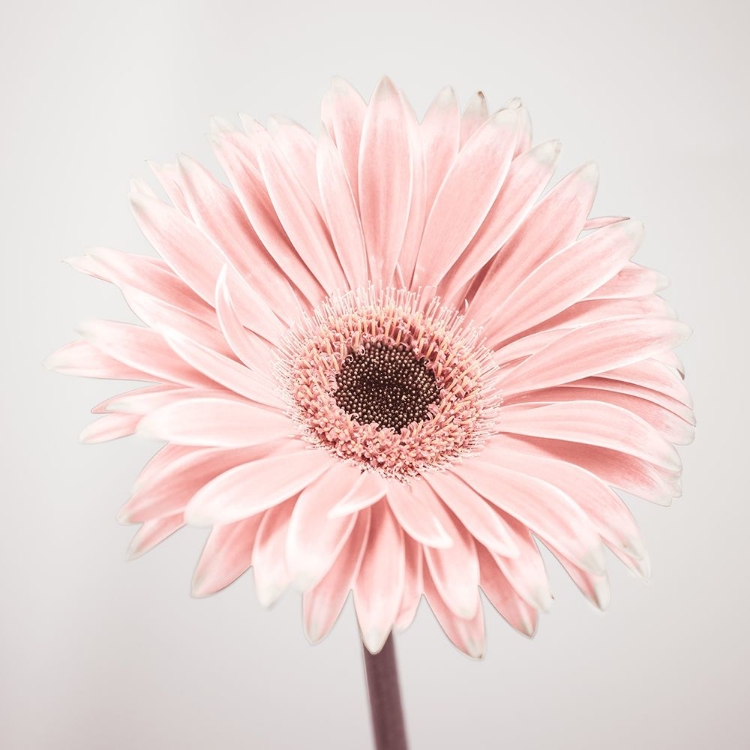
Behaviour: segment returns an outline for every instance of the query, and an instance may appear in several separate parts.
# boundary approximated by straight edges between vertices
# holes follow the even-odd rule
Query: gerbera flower
[[[141,525],[130,551],[139,556],[185,524],[212,527],[192,583],[197,596],[213,594],[253,566],[259,601],[269,606],[291,585],[304,592],[304,624],[312,642],[328,634],[352,589],[363,641],[376,654],[392,630],[409,626],[423,594],[449,638],[470,656],[482,656],[485,637],[480,589],[511,626],[530,636],[552,599],[537,540],[555,555],[585,595],[601,608],[608,600],[604,547],[641,577],[649,573],[646,551],[636,524],[617,490],[662,504],[679,494],[680,461],[674,445],[691,441],[694,421],[679,361],[672,351],[689,333],[658,293],[664,277],[631,261],[644,236],[641,223],[620,218],[588,220],[597,188],[597,168],[587,163],[547,190],[561,146],[555,140],[532,147],[529,114],[517,99],[490,117],[481,93],[461,113],[452,89],[441,91],[420,123],[402,93],[386,77],[367,104],[346,82],[336,80],[322,103],[323,131],[317,139],[293,121],[274,117],[266,127],[243,117],[244,133],[217,120],[210,139],[231,188],[189,158],[153,168],[169,203],[136,179],[131,197],[135,219],[160,258],[97,249],[69,261],[74,268],[117,285],[144,326],[98,320],[81,326],[82,339],[52,354],[48,366],[69,374],[154,383],[105,401],[93,410],[102,416],[81,435],[86,443],[137,433],[167,442],[143,470],[120,518]]]

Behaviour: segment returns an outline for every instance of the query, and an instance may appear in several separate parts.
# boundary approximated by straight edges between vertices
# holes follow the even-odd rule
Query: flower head
[[[81,435],[89,443],[137,433],[167,442],[141,473],[120,519],[141,525],[130,551],[139,556],[186,523],[212,527],[194,577],[195,595],[211,595],[252,567],[261,603],[271,605],[291,584],[303,592],[305,629],[313,642],[329,633],[351,589],[365,645],[376,653],[392,630],[409,626],[423,594],[451,641],[474,657],[485,650],[481,590],[513,627],[531,636],[551,597],[538,540],[554,554],[586,596],[602,608],[608,600],[604,547],[640,576],[648,575],[647,553],[633,518],[617,490],[663,504],[679,494],[680,460],[673,446],[692,440],[694,420],[679,361],[672,351],[689,333],[657,292],[665,285],[662,276],[630,261],[644,237],[641,223],[620,218],[588,219],[597,188],[597,169],[585,164],[548,189],[560,148],[555,140],[532,147],[529,116],[517,99],[491,116],[480,93],[461,114],[452,89],[441,91],[421,122],[392,81],[383,78],[367,105],[348,84],[337,79],[323,101],[321,135],[317,139],[292,121],[276,118],[265,128],[243,117],[244,133],[217,120],[210,138],[231,188],[189,159],[153,168],[168,203],[138,179],[130,196],[136,221],[160,258],[98,248],[69,261],[74,268],[117,285],[144,326],[96,320],[81,327],[82,338],[51,355],[49,367],[72,374],[152,383],[108,400],[93,409],[102,416]]]

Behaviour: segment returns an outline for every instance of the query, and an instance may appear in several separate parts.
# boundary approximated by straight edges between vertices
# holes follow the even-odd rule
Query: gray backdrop
[[[439,2],[244,2],[129,2],[5,3],[0,17],[2,268],[0,272],[3,490],[0,541],[2,612],[0,623],[0,747],[12,749],[239,748],[368,748],[370,739],[361,657],[351,605],[325,643],[311,648],[302,632],[299,597],[290,594],[270,613],[256,603],[250,575],[210,600],[191,600],[188,586],[205,532],[187,529],[137,562],[123,562],[131,531],[114,520],[134,478],[156,445],[134,439],[85,448],[76,441],[94,403],[115,391],[112,383],[67,378],[42,370],[44,356],[70,339],[79,319],[128,315],[115,289],[77,274],[59,261],[93,244],[146,251],[126,204],[128,177],[147,176],[146,158],[165,162],[182,150],[216,168],[205,137],[209,115],[286,113],[317,131],[319,100],[334,73],[349,78],[367,97],[382,73],[390,74],[422,113],[440,87],[452,83],[464,101],[480,86],[496,107],[515,94],[524,98],[535,122],[535,140],[561,137],[563,171],[594,158],[603,172],[595,214],[621,213],[645,219],[649,238],[636,259],[672,277],[666,296],[696,331],[682,350],[699,417],[698,442],[684,450],[685,494],[668,509],[632,503],[651,550],[654,571],[650,585],[641,584],[612,561],[613,602],[607,614],[595,613],[555,563],[549,566],[557,601],[532,642],[517,635],[494,613],[488,617],[489,655],[476,664],[450,646],[424,604],[413,627],[397,641],[410,734],[415,748],[745,748],[750,740],[748,721],[747,473],[748,285],[747,211],[748,135],[748,4],[741,2]]]

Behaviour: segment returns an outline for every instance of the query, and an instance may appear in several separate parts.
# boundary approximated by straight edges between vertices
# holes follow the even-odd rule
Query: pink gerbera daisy
[[[134,556],[144,552],[187,523],[212,528],[192,584],[197,597],[217,592],[252,566],[260,602],[271,605],[290,585],[304,592],[304,629],[314,643],[328,634],[352,589],[363,641],[376,654],[392,630],[409,626],[423,594],[449,638],[470,656],[482,656],[485,639],[480,589],[511,626],[530,636],[552,599],[537,540],[549,548],[588,598],[601,608],[608,602],[604,546],[638,575],[648,575],[648,561],[638,528],[617,490],[663,504],[679,494],[680,461],[674,446],[692,440],[694,420],[680,365],[672,351],[689,333],[658,293],[664,277],[630,261],[644,237],[641,223],[619,218],[588,220],[597,187],[597,168],[587,163],[547,190],[561,146],[554,140],[532,147],[529,115],[517,99],[491,116],[480,93],[461,114],[452,89],[442,90],[420,123],[402,93],[386,77],[367,104],[347,83],[337,79],[324,99],[319,139],[288,119],[273,118],[267,128],[243,117],[244,133],[217,121],[210,139],[231,188],[188,158],[153,168],[170,204],[136,180],[131,197],[135,218],[160,259],[97,248],[68,262],[78,270],[116,284],[144,326],[97,320],[80,327],[83,339],[58,350],[48,364],[62,373],[154,383],[107,400],[93,411],[103,415],[81,435],[86,443],[137,433],[167,442],[139,476],[120,519],[142,525],[131,546]]]

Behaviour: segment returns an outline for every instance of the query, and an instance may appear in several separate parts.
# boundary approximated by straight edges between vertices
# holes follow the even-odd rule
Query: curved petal
[[[387,482],[379,473],[372,471],[363,471],[349,492],[345,494],[329,512],[329,517],[334,518],[357,512],[371,506],[385,496],[388,486]]]
[[[679,456],[673,446],[645,421],[630,411],[607,403],[590,401],[558,403],[529,408],[505,407],[499,429],[504,432],[535,437],[556,439],[603,447],[629,454],[669,470],[680,470]]]
[[[518,285],[530,272],[558,250],[568,245],[577,238],[589,213],[595,196],[598,183],[598,170],[595,164],[588,164],[570,174],[553,187],[529,213],[510,239],[492,261],[471,303],[469,313],[480,326],[494,314],[498,304],[509,296]]]
[[[552,177],[561,147],[558,140],[543,143],[512,161],[504,182],[496,199],[479,228],[463,253],[459,257],[441,285],[446,301],[458,303],[455,291],[469,282],[501,248],[521,223]]]
[[[280,222],[296,251],[324,288],[329,293],[346,288],[346,280],[331,242],[327,228],[313,202],[284,158],[277,155],[272,140],[266,131],[257,129],[252,136],[261,171],[267,190]]]
[[[379,503],[371,508],[371,527],[366,549],[354,588],[354,601],[363,643],[371,653],[378,653],[382,648],[393,626],[399,610],[403,594],[405,570],[404,537],[403,532],[393,516],[386,503]]]
[[[188,363],[207,378],[204,382],[213,381],[238,394],[258,403],[279,409],[285,409],[285,403],[277,393],[273,382],[266,376],[197,343],[175,331],[165,334],[168,345],[184,362]]]
[[[359,478],[358,469],[340,461],[335,463],[323,474],[301,492],[293,510],[287,539],[286,556],[289,572],[296,587],[303,591],[316,585],[330,569],[352,531],[357,519],[357,514],[331,519],[328,513],[342,495],[347,494]]]
[[[424,593],[430,607],[444,632],[457,648],[472,658],[477,659],[483,658],[485,649],[485,637],[483,609],[480,602],[473,617],[469,619],[458,617],[447,606],[441,597],[426,567],[424,573]]]
[[[518,441],[508,441],[498,437],[486,449],[486,455],[497,465],[516,470],[550,483],[559,488],[579,506],[593,522],[604,540],[622,549],[629,554],[639,556],[644,554],[645,548],[641,535],[634,518],[624,502],[600,479],[590,472],[574,464],[542,456]]]
[[[225,267],[220,274],[217,281],[215,305],[221,330],[231,350],[243,364],[252,369],[262,372],[267,375],[271,374],[274,359],[272,351],[262,338],[250,330],[244,327],[237,314],[227,282],[227,268]]]
[[[426,222],[415,270],[413,285],[426,286],[438,283],[447,269],[451,267],[467,246],[483,222],[496,199],[509,168],[518,135],[518,120],[515,110],[505,110],[498,113],[473,135],[456,157],[438,192]]]
[[[394,626],[398,631],[402,631],[409,627],[416,615],[423,591],[423,569],[424,559],[421,545],[409,537],[405,537],[405,570],[404,591],[398,615]]]
[[[364,553],[366,549],[370,525],[370,510],[366,509],[358,515],[354,527],[336,561],[322,580],[312,589],[303,594],[303,620],[307,637],[313,643],[319,642],[330,632],[344,605],[349,592],[357,578]]]
[[[413,172],[410,140],[406,123],[405,112],[399,92],[386,76],[377,86],[367,109],[363,125],[358,170],[360,213],[372,280],[375,284],[386,286],[390,285],[404,239],[411,205]]]
[[[359,205],[358,186],[358,167],[362,129],[367,106],[357,91],[347,82],[340,78],[334,78],[322,102],[321,118],[329,134],[340,154],[356,204]]]
[[[292,580],[285,562],[286,541],[291,514],[294,507],[294,498],[266,510],[259,526],[254,545],[252,560],[257,597],[262,607],[267,608],[273,605],[289,586]]]
[[[424,147],[426,183],[426,205],[429,213],[438,191],[453,161],[458,153],[460,142],[461,118],[458,102],[454,90],[450,87],[446,87],[438,95],[430,106],[421,124],[421,139]]]
[[[462,478],[491,502],[520,521],[543,540],[548,540],[578,564],[590,571],[600,573],[604,567],[604,557],[598,534],[588,517],[564,492],[549,483],[514,470],[498,467],[475,458],[469,464],[452,466],[452,471]]]
[[[491,554],[479,544],[477,550],[480,567],[480,584],[489,601],[507,622],[515,629],[524,635],[531,637],[535,634],[538,620],[537,610],[524,601],[517,593],[500,569]]]
[[[134,434],[141,420],[140,415],[126,414],[107,414],[86,426],[79,436],[79,441],[83,444],[93,444],[121,438]]]
[[[690,333],[689,327],[679,321],[667,318],[627,319],[606,320],[576,329],[555,340],[531,356],[501,378],[501,386],[505,394],[509,395],[565,383],[637,362],[656,352],[671,349],[686,340]]]
[[[174,515],[152,521],[144,522],[131,541],[127,554],[129,560],[136,559],[152,549],[184,525],[183,516],[181,512]]]
[[[265,446],[247,449],[181,449],[181,453],[175,450],[176,446],[166,446],[147,467],[139,478],[134,493],[120,511],[118,518],[121,522],[128,523],[155,520],[178,512],[182,513],[191,498],[209,482],[230,469],[264,457],[270,449]]]
[[[101,320],[84,322],[78,326],[79,333],[96,348],[133,369],[150,374],[151,378],[168,382],[203,388],[211,388],[211,381],[174,353],[161,334],[153,330],[130,324]]]
[[[255,540],[264,515],[259,515],[230,524],[217,526],[212,529],[196,568],[192,583],[192,594],[196,597],[205,597],[215,593],[232,583],[251,566]]]
[[[478,587],[479,583],[479,567],[473,539],[467,530],[459,524],[454,524],[454,528],[450,531],[454,544],[449,548],[423,547],[427,567],[442,600],[451,611],[461,618],[470,619],[475,615],[480,603]]]
[[[424,482],[414,481],[407,485],[392,481],[388,488],[388,503],[394,515],[406,533],[416,541],[427,546],[445,548],[453,545],[453,540],[443,524],[449,524],[448,529],[452,525],[439,500],[431,491],[425,491]]]
[[[220,183],[202,166],[188,157],[181,156],[178,161],[181,183],[191,214],[199,227],[211,238],[233,266],[251,287],[258,290],[265,303],[287,323],[293,322],[297,307],[293,291],[284,273],[267,250],[248,219],[247,215],[234,192]]]
[[[449,472],[424,472],[423,477],[474,538],[497,553],[506,556],[517,556],[519,551],[502,519],[483,497],[477,493],[457,476]]]
[[[637,250],[643,240],[643,223],[629,220],[595,232],[572,244],[551,256],[524,278],[510,295],[498,308],[494,317],[494,324],[490,324],[488,333],[491,341],[501,341],[548,319],[584,298],[614,276]]]
[[[138,426],[139,435],[153,439],[166,441],[184,445],[225,447],[229,448],[259,445],[284,438],[293,438],[296,432],[294,424],[286,414],[257,406],[251,403],[215,397],[206,397],[176,401],[159,408],[143,417]]]
[[[318,450],[300,450],[247,463],[225,472],[199,490],[193,497],[186,510],[186,521],[191,524],[201,526],[233,522],[276,506],[304,489],[330,467],[333,460],[325,452]]]
[[[362,228],[356,203],[341,156],[330,137],[324,131],[319,138],[317,153],[317,172],[323,212],[340,263],[352,288],[356,288],[367,285],[367,256]]]
[[[477,91],[469,100],[461,118],[460,137],[460,146],[462,148],[475,132],[486,123],[489,118],[489,112],[485,94],[481,91]]]

